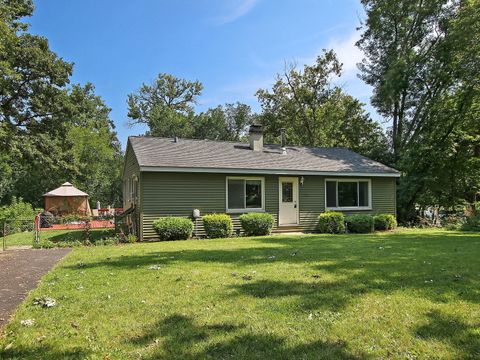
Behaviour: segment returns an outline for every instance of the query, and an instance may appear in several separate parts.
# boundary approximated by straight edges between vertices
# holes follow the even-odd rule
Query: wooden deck
[[[85,224],[83,223],[72,223],[68,224],[54,224],[52,227],[48,228],[44,228],[40,229],[43,231],[54,230],[80,230],[85,228]],[[104,229],[115,228],[113,220],[93,220],[89,223],[91,224],[91,229]]]

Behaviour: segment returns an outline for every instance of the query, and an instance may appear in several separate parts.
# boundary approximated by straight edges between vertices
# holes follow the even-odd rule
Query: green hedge
[[[391,214],[381,214],[374,216],[374,226],[375,230],[392,230],[396,228],[397,226],[397,222],[395,216]]]
[[[352,233],[369,233],[374,231],[374,219],[372,215],[352,215],[347,217],[346,218],[346,222],[348,231]]]
[[[230,216],[226,214],[209,214],[202,217],[204,228],[208,238],[222,238],[231,237],[233,230],[233,224],[232,220]]]
[[[273,228],[274,222],[274,218],[271,214],[267,213],[246,213],[248,214],[243,214],[239,217],[244,233],[248,236],[256,236],[269,235]]]
[[[345,232],[345,218],[343,213],[331,211],[327,211],[327,212],[320,214],[318,220],[318,228],[321,233],[325,233],[336,234]]]
[[[155,230],[158,234],[161,240],[185,240],[191,237],[192,233],[193,233],[194,225],[192,221],[186,218],[178,217],[161,217],[153,222],[153,226]]]

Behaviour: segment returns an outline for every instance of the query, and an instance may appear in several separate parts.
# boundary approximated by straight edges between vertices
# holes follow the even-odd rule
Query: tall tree
[[[64,125],[57,136],[50,132],[51,141],[55,141],[55,147],[49,149],[51,152],[48,157],[39,157],[25,158],[20,163],[17,158],[12,159],[15,165],[12,172],[13,189],[9,192],[10,196],[20,196],[30,203],[40,206],[43,193],[56,187],[66,181],[71,182],[89,194],[92,201],[100,200],[102,204],[121,205],[121,169],[123,158],[119,142],[114,129],[114,125],[108,116],[110,111],[101,98],[95,95],[93,85],[88,84],[84,87],[75,84],[71,89],[65,90],[67,100],[64,104],[64,111],[53,116],[53,120]]]
[[[478,142],[478,128],[472,123],[472,119],[478,119],[479,76],[480,72],[479,30],[480,22],[479,2],[472,0],[420,0],[410,1],[378,0],[362,0],[367,16],[361,28],[363,32],[358,45],[365,53],[366,58],[360,65],[362,79],[374,88],[372,103],[382,115],[391,120],[390,136],[395,165],[403,171],[405,175],[400,184],[400,210],[405,210],[404,217],[411,216],[414,205],[420,201],[432,201],[446,205],[458,200],[457,194],[478,192],[478,175],[476,185],[468,165],[477,164],[474,159]],[[471,154],[470,161],[459,161],[466,154]],[[452,173],[447,169],[454,170],[457,181],[452,181]],[[473,196],[464,196],[464,201],[472,201]],[[460,188],[452,189],[452,184],[458,184]],[[443,183],[443,190],[437,187]]]
[[[322,146],[326,147],[339,146],[347,147],[366,155],[381,160],[386,151],[386,144],[384,135],[379,125],[370,118],[363,109],[363,105],[359,101],[344,93],[342,89],[332,84],[332,78],[340,76],[342,67],[334,52],[330,50],[318,57],[314,65],[305,65],[302,71],[293,66],[288,67],[282,75],[278,75],[276,81],[271,90],[262,89],[257,92],[257,96],[262,108],[261,121],[266,129],[267,141],[273,141],[277,137],[281,128],[285,128],[288,140],[293,144],[311,146]]]
[[[113,162],[118,169],[118,159],[121,155],[113,125],[108,117],[109,111],[101,99],[93,94],[93,86],[87,84],[84,88],[77,85],[69,86],[69,78],[72,72],[72,64],[66,62],[50,50],[47,39],[29,33],[24,18],[32,15],[33,9],[32,0],[0,1],[0,172],[0,202],[8,202],[14,196],[19,196],[36,205],[41,205],[43,193],[57,186],[63,181],[72,181],[89,190],[93,200],[98,198],[108,202],[118,201],[118,193],[122,186],[118,184],[119,170],[108,165]]]
[[[28,33],[28,25],[21,21],[33,13],[33,1],[27,0],[7,1],[3,0],[0,3],[0,157],[2,164],[2,174],[8,174],[0,179],[0,200],[13,190],[14,184],[11,176],[14,169],[18,169],[21,163],[40,159],[52,163],[51,156],[58,144],[49,134],[62,128],[62,124],[56,122],[51,116],[61,111],[65,98],[64,86],[68,84],[72,69],[72,64],[65,62],[49,49],[48,40],[40,36]],[[58,157],[56,162],[62,162]]]
[[[176,136],[188,137],[192,130],[189,121],[194,114],[193,107],[196,103],[196,99],[201,93],[203,86],[199,81],[190,81],[185,79],[181,79],[169,74],[161,73],[157,78],[153,84],[143,84],[137,93],[128,94],[128,115],[131,119],[130,124],[143,124],[149,127],[148,135],[170,137]]]
[[[193,132],[192,137],[202,139],[224,140],[229,141],[240,141],[244,139],[248,130],[248,126],[253,123],[255,116],[252,112],[250,106],[238,102],[234,104],[229,103],[217,106],[199,114],[193,120]]]

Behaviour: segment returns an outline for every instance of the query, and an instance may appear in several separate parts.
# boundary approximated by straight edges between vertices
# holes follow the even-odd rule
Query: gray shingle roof
[[[225,172],[237,170],[245,170],[250,173],[255,172],[297,173],[299,174],[318,173],[373,174],[388,176],[398,176],[399,172],[389,167],[344,148],[324,148],[287,146],[287,153],[283,154],[280,145],[265,145],[262,151],[252,151],[247,143],[241,143],[206,140],[179,139],[177,143],[172,138],[140,137],[129,137],[129,141],[142,170],[158,170],[172,168],[192,169],[199,172],[218,170]]]

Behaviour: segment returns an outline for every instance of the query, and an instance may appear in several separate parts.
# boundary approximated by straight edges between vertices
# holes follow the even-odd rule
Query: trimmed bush
[[[204,228],[208,238],[222,238],[231,237],[233,230],[233,224],[232,220],[230,216],[226,214],[209,214],[202,217]]]
[[[346,217],[346,222],[348,231],[352,233],[369,233],[374,231],[374,220],[373,216],[369,215],[353,215]]]
[[[345,232],[345,218],[343,213],[331,211],[327,211],[327,212],[320,214],[318,220],[318,228],[321,233],[325,233],[336,234]]]
[[[191,237],[192,233],[193,233],[194,225],[192,221],[186,218],[178,217],[161,217],[153,222],[153,226],[155,230],[158,234],[161,240],[185,240]]]
[[[267,213],[247,213],[243,214],[239,217],[244,233],[248,236],[257,236],[268,235],[271,233],[274,223],[274,218],[271,214]]]
[[[374,226],[375,230],[392,230],[396,228],[397,226],[397,222],[395,216],[391,214],[381,214],[374,216]]]

